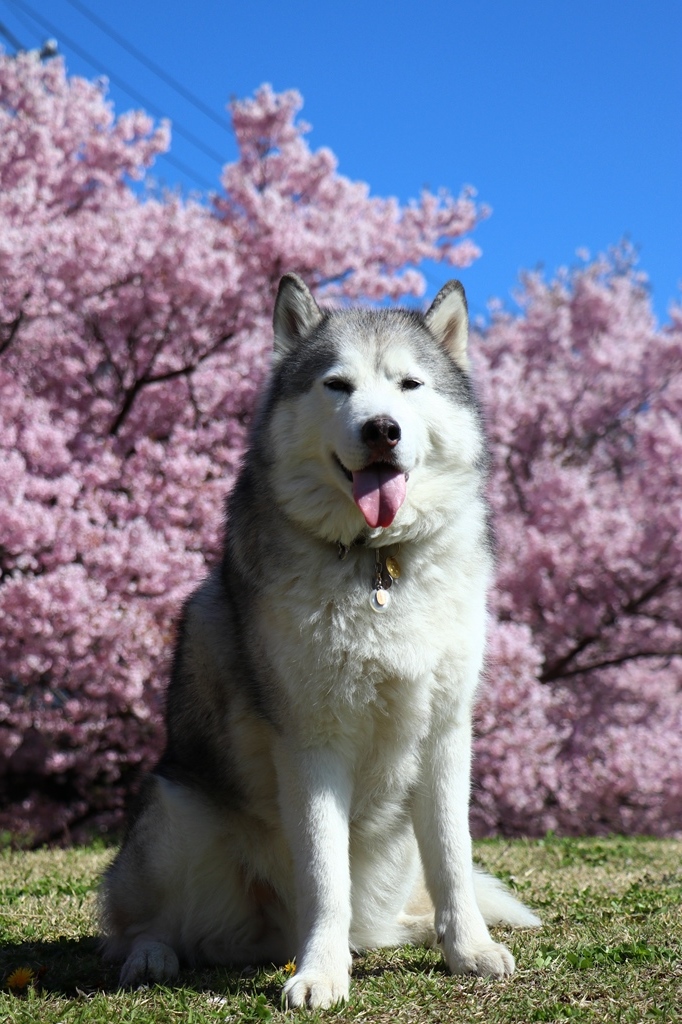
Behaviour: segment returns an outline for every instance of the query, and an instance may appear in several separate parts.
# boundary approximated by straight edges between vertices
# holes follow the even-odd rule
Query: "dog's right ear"
[[[274,358],[276,363],[289,353],[295,350],[302,341],[309,336],[322,319],[323,314],[307,286],[297,274],[289,273],[281,279],[275,304],[273,320],[274,334]]]

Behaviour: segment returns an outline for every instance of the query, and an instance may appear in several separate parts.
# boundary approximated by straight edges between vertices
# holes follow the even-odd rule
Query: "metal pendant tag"
[[[389,592],[381,586],[373,590],[370,597],[370,602],[371,606],[376,612],[381,613],[385,612],[390,604],[391,596]]]
[[[382,572],[381,577],[380,583],[377,583],[377,587],[381,587],[386,590],[390,589],[393,584],[393,579],[389,572],[384,569]]]
[[[401,574],[401,569],[397,559],[393,556],[388,556],[385,563],[386,569],[388,573],[393,580],[400,578]]]

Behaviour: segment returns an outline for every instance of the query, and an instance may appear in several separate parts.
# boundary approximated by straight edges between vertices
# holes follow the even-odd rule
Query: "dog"
[[[539,919],[495,879],[473,868],[468,822],[472,710],[484,656],[486,594],[493,564],[485,489],[487,450],[467,358],[468,315],[464,290],[457,280],[444,285],[426,314],[404,309],[321,310],[303,280],[290,273],[281,280],[275,306],[273,366],[236,484],[228,500],[226,538],[221,562],[186,603],[181,619],[167,701],[167,745],[156,768],[147,778],[121,850],[104,877],[101,896],[105,952],[123,959],[121,986],[171,980],[184,963],[238,965],[296,960],[296,970],[283,989],[289,1007],[327,1007],[348,997],[351,951],[409,943],[439,944],[450,972],[499,977],[513,973],[514,956],[490,936],[487,925],[536,926]]]

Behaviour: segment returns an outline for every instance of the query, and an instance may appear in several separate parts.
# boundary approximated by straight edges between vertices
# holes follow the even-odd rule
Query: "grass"
[[[373,952],[355,959],[350,1003],[323,1013],[301,1013],[302,1020],[383,1024],[483,1022],[490,1024],[566,1021],[639,1024],[646,1021],[682,1021],[682,843],[644,839],[547,839],[538,841],[486,841],[476,845],[477,860],[511,884],[543,916],[543,928],[532,933],[495,929],[495,937],[509,944],[517,959],[517,974],[502,983],[448,976],[436,951],[411,948]],[[294,1015],[281,1009],[279,993],[286,974],[274,968],[237,972],[221,969],[183,972],[177,986],[117,992],[117,968],[100,962],[95,935],[95,893],[98,876],[113,853],[101,848],[0,853],[0,1022],[15,1024],[161,1024],[233,1021],[291,1021]],[[29,967],[33,978],[24,987],[8,988],[7,980],[14,970]]]

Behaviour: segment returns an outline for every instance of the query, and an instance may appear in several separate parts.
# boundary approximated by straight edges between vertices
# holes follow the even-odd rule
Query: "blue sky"
[[[228,98],[248,96],[265,80],[279,90],[296,87],[304,96],[303,118],[312,124],[311,146],[329,146],[338,156],[341,174],[368,182],[374,194],[412,198],[425,186],[458,192],[463,183],[473,185],[494,213],[474,234],[484,256],[460,274],[474,313],[483,313],[491,296],[508,301],[522,269],[543,267],[549,275],[560,265],[576,263],[576,250],[584,247],[595,255],[627,236],[640,250],[640,266],[650,276],[656,312],[663,321],[682,280],[682,3],[678,0],[453,0],[343,0],[219,0],[135,0],[0,0],[0,25],[29,49],[56,35],[70,72],[95,77],[98,71],[113,73],[175,122],[227,162],[237,154],[232,135],[185,100],[84,15],[83,6],[180,82],[220,118]],[[199,179],[217,187],[220,163],[175,132],[171,153]],[[165,184],[196,188],[197,182],[162,158],[155,173]],[[142,105],[112,80],[110,94],[118,111]],[[429,296],[450,276],[446,267],[428,267]]]

